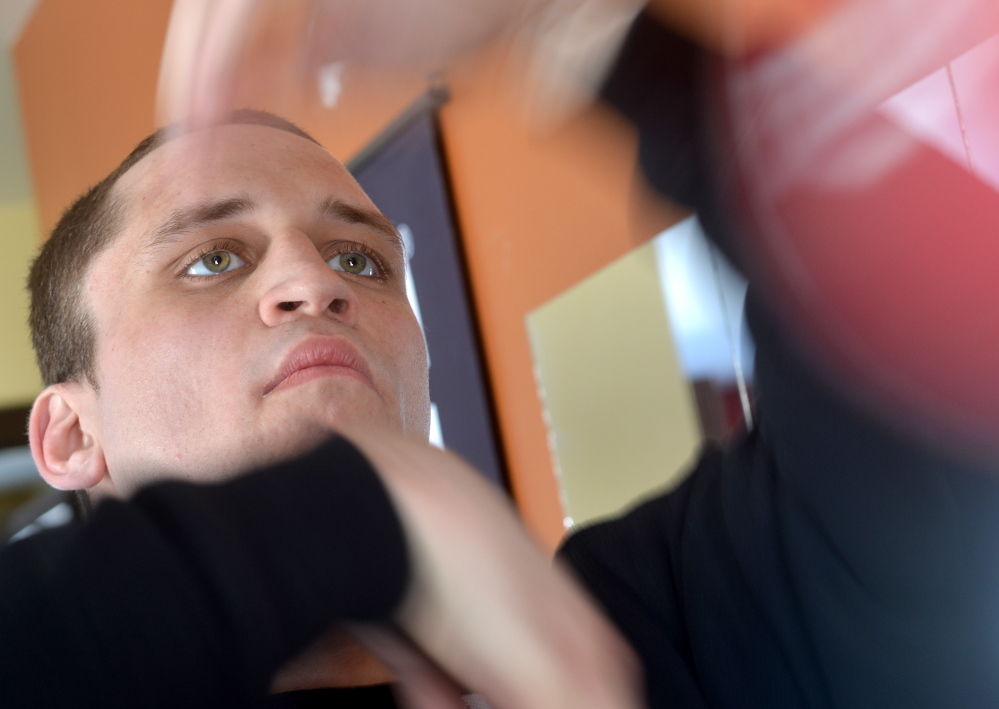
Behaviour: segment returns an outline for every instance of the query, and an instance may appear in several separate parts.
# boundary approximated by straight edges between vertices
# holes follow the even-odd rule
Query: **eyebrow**
[[[247,197],[235,197],[208,201],[173,211],[167,220],[154,230],[147,249],[155,249],[172,241],[177,237],[211,223],[226,220],[252,211],[256,205]]]
[[[359,224],[367,227],[383,236],[387,237],[393,247],[405,254],[405,249],[401,237],[393,223],[379,211],[360,208],[346,203],[333,197],[328,197],[319,204],[319,214],[327,218],[352,224]]]
[[[244,215],[257,207],[250,197],[239,196],[209,201],[176,210],[154,231],[146,249],[154,250],[174,240],[180,236],[212,223]],[[387,238],[393,248],[405,253],[403,242],[393,223],[377,210],[370,210],[354,206],[333,197],[328,197],[319,203],[318,214],[322,217],[351,224],[361,224]]]

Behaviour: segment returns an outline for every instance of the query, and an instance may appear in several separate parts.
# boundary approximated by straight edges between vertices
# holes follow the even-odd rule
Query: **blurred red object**
[[[983,112],[999,106],[999,65],[994,51],[975,50],[999,25],[999,7],[975,0],[947,4],[926,0],[905,4],[887,1],[851,5],[784,51],[752,62],[728,65],[724,86],[732,153],[736,156],[743,210],[758,279],[767,285],[763,297],[797,331],[809,353],[865,405],[952,448],[988,455],[999,453],[999,371],[994,354],[999,347],[999,194],[983,178],[974,160],[999,175],[999,142],[990,134],[978,142],[968,130],[967,108]],[[954,117],[935,132],[960,131],[935,141],[933,129],[915,130],[920,118],[891,98],[939,69],[951,83],[920,109]],[[961,55],[966,69],[977,61],[974,94],[962,105],[950,63]],[[999,115],[977,115],[974,125],[994,125]],[[940,145],[963,145],[965,154],[943,153]]]

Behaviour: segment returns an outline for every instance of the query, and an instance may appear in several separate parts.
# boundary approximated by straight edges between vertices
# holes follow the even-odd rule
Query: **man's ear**
[[[90,385],[71,382],[47,386],[34,402],[29,421],[29,436],[31,452],[38,470],[46,482],[57,489],[68,490],[90,489],[105,477],[107,470],[103,449],[88,415],[92,411],[96,394]]]

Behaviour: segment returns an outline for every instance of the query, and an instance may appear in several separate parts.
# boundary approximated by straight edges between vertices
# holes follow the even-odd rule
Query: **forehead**
[[[173,139],[152,151],[121,177],[115,187],[115,195],[124,208],[126,229],[128,225],[161,217],[166,212],[214,199],[229,197],[235,194],[248,195],[256,201],[289,209],[329,197],[341,198],[358,207],[373,210],[374,206],[347,170],[323,148],[300,136],[269,126],[235,124],[216,127]]]

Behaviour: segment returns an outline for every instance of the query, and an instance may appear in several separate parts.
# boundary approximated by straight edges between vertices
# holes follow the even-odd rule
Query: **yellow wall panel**
[[[0,407],[18,406],[31,402],[42,386],[31,346],[28,325],[28,298],[25,285],[29,265],[39,245],[39,228],[33,203],[0,205],[0,240],[4,255],[0,262],[0,380]]]
[[[651,489],[678,482],[701,441],[691,388],[681,371],[674,350],[669,323],[658,280],[658,273],[652,243],[629,253],[528,315],[527,324],[536,365],[535,369],[547,413],[550,449],[560,475],[565,509],[576,524],[614,513]]]

